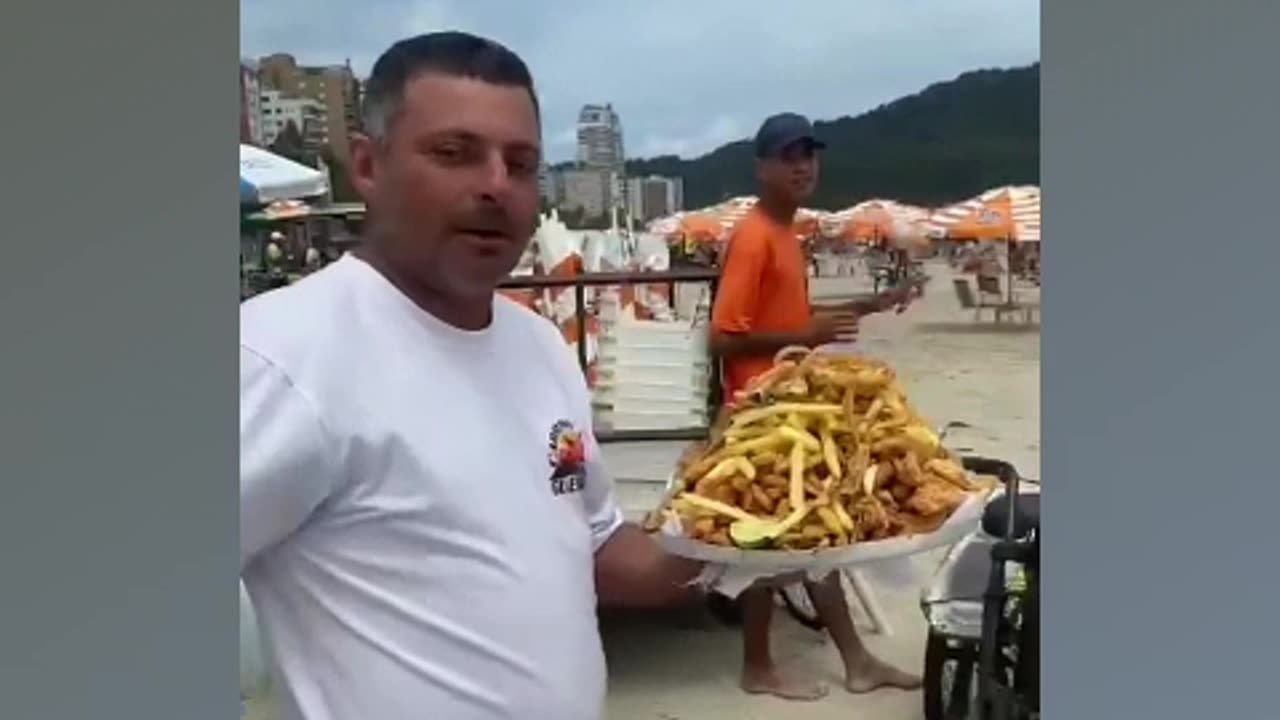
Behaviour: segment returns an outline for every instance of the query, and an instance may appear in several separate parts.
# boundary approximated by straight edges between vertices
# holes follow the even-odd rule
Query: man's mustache
[[[482,207],[459,214],[451,220],[450,225],[459,229],[506,233],[512,233],[516,231],[518,225],[512,219],[509,213],[499,206],[482,206]]]

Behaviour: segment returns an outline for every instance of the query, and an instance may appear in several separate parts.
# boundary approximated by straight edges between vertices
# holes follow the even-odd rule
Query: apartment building
[[[318,102],[309,98],[290,97],[278,90],[269,89],[261,91],[262,134],[263,145],[272,145],[291,123],[296,127],[300,135],[304,149],[311,152],[319,151],[323,147],[331,144],[332,136],[329,129],[327,114],[324,107]]]
[[[683,179],[676,177],[649,176],[642,178],[630,178],[627,182],[628,211],[633,219],[645,222],[670,215],[683,209]]]
[[[360,128],[360,107],[361,87],[348,62],[344,65],[326,66],[300,66],[292,55],[279,53],[259,59],[259,79],[264,89],[278,92],[283,99],[308,100],[319,106],[324,116],[325,144],[331,148],[336,158],[349,165],[351,134]]]

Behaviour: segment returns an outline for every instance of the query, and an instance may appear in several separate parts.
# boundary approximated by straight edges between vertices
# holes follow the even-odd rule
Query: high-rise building
[[[261,146],[265,144],[263,136],[263,120],[261,102],[261,92],[256,64],[251,61],[241,60],[240,68],[240,143]]]
[[[625,175],[625,156],[622,125],[618,114],[609,103],[584,105],[579,114],[577,133],[577,166],[580,171],[603,174],[605,189],[605,212],[614,207],[625,209],[627,205],[627,187],[623,179]]]
[[[327,139],[323,142],[331,148],[336,158],[345,164],[349,164],[351,134],[359,129],[361,88],[348,62],[344,65],[311,67],[298,65],[294,56],[281,53],[262,58],[259,62],[259,78],[263,88],[279,92],[284,99],[308,99],[319,105],[324,113]]]
[[[581,109],[578,120],[577,139],[577,161],[580,166],[589,168],[621,171],[625,161],[622,125],[619,117],[610,104],[599,105],[588,104]]]
[[[329,130],[325,108],[318,102],[309,98],[286,97],[281,91],[268,89],[261,92],[262,126],[263,145],[272,145],[291,123],[299,133],[303,149],[312,152],[319,151],[324,145],[330,145],[332,136]]]
[[[670,215],[683,209],[683,179],[678,177],[649,176],[642,178],[632,178],[628,180],[628,210],[632,218],[638,221],[647,221]]]

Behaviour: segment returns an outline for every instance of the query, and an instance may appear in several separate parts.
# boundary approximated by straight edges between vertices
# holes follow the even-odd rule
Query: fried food
[[[673,513],[688,536],[705,543],[750,548],[806,549],[847,546],[859,542],[934,531],[972,494],[991,489],[987,478],[973,478],[943,445],[931,426],[914,411],[890,366],[862,357],[817,353],[801,348],[787,348],[775,356],[775,365],[736,397],[734,409],[713,428],[711,441],[694,447],[682,457],[672,490],[645,524],[652,531]]]

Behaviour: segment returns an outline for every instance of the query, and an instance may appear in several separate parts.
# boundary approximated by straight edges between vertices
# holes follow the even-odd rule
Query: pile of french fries
[[[882,362],[854,356],[832,355],[795,348],[779,352],[774,367],[736,397],[733,410],[717,424],[708,443],[686,455],[663,505],[646,522],[654,532],[674,515],[687,536],[707,544],[755,549],[810,549],[848,546],[854,543],[935,531],[973,493],[989,490],[995,480],[970,476],[959,461],[943,447],[936,433],[910,406],[893,370]]]

